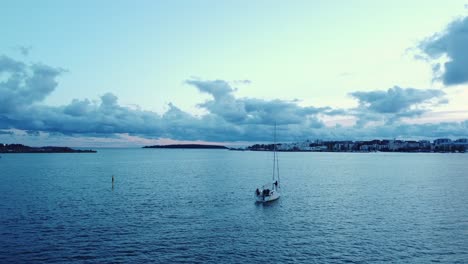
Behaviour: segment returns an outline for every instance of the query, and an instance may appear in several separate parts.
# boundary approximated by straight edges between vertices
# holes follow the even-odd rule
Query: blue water
[[[103,149],[94,154],[4,154],[0,160],[0,263],[111,262],[140,263],[297,263],[386,262],[427,263],[432,261],[447,263],[468,263],[468,154],[350,153],[279,153],[283,195],[278,201],[268,205],[254,204],[253,192],[256,186],[265,183],[271,175],[272,165],[271,153],[216,150]],[[111,182],[112,175],[116,175],[114,187]]]

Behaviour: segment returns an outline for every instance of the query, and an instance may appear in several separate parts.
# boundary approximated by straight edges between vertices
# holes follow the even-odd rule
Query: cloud
[[[434,79],[442,81],[445,85],[454,85],[466,83],[468,82],[468,49],[465,47],[468,47],[468,17],[463,17],[465,18],[458,19],[450,23],[443,32],[439,32],[427,38],[419,43],[418,48],[421,53],[417,56],[431,62],[434,76]],[[439,61],[445,56],[449,59],[445,62]]]
[[[26,66],[24,63],[17,61],[14,60],[4,55],[1,55],[0,58],[0,72],[8,72],[12,73],[17,72],[23,72]]]
[[[412,124],[401,124],[394,126],[381,126],[375,127],[371,133],[377,136],[390,138],[391,137],[414,138],[432,138],[449,137],[456,138],[467,137],[468,125],[468,120],[460,122],[444,122],[440,123]]]
[[[344,126],[328,127],[324,127],[319,129],[301,130],[294,131],[290,127],[286,134],[287,138],[280,138],[284,141],[291,140],[295,141],[309,139],[340,140],[366,140],[379,138],[380,139],[402,138],[411,139],[423,139],[444,138],[448,137],[453,138],[466,138],[468,129],[468,120],[460,122],[448,122],[436,123],[414,124],[401,123],[399,124],[384,124],[375,126],[361,127],[357,126],[349,127]],[[292,131],[293,136],[289,136],[289,131]]]
[[[198,105],[198,106],[207,110],[212,114],[217,116],[225,120],[239,125],[254,124],[270,125],[276,123],[280,125],[307,123],[307,122],[314,123],[314,126],[323,126],[323,123],[315,117],[319,114],[330,115],[335,115],[338,113],[329,107],[303,107],[298,105],[296,101],[288,101],[276,99],[274,100],[268,100],[252,98],[235,98],[234,93],[237,89],[231,86],[228,82],[221,80],[208,81],[194,80],[187,80],[186,83],[195,86],[200,92],[209,94],[214,98]]]
[[[231,83],[223,80],[205,80],[193,79],[185,81],[203,93],[207,94],[211,97],[197,106],[206,110],[206,114],[195,116],[170,103],[166,112],[161,114],[143,110],[138,107],[129,107],[121,105],[117,96],[111,93],[103,94],[98,100],[82,99],[74,99],[65,105],[57,106],[44,105],[44,99],[57,89],[59,76],[63,73],[62,69],[40,64],[28,64],[0,55],[0,140],[10,140],[17,137],[10,131],[22,131],[22,137],[31,137],[48,142],[56,142],[52,139],[81,137],[91,139],[100,139],[102,143],[111,138],[120,142],[123,134],[127,137],[154,140],[163,138],[177,140],[222,142],[237,141],[269,141],[272,137],[272,125],[277,122],[280,141],[294,141],[317,138],[330,139],[354,139],[385,136],[394,137],[409,135],[413,137],[437,135],[466,135],[467,122],[417,125],[389,124],[404,117],[413,117],[428,111],[429,108],[444,102],[444,93],[437,90],[423,90],[395,87],[385,91],[355,92],[350,95],[359,100],[359,107],[350,110],[325,107],[301,106],[297,100],[290,101],[277,99],[271,100],[255,98],[238,98],[235,94],[237,90]],[[338,126],[333,128],[326,127],[322,120],[323,116],[337,116],[357,116],[362,125],[353,127]],[[382,120],[383,116],[388,121],[381,126],[363,127],[368,122]],[[245,84],[234,81],[234,84]]]
[[[13,132],[12,131],[8,131],[0,130],[0,135],[13,135]]]
[[[157,133],[157,128],[161,118],[155,113],[127,108],[119,105],[117,97],[109,92],[101,97],[100,103],[91,103],[88,99],[82,100],[74,99],[70,104],[58,107],[47,106],[42,104],[43,100],[55,90],[58,84],[57,78],[63,73],[63,69],[51,67],[43,64],[34,64],[28,65],[5,56],[0,56],[0,75],[4,77],[0,83],[0,129],[20,129],[26,131],[34,131],[55,132],[67,134],[81,134],[94,133],[101,134],[124,133]]]
[[[424,113],[430,111],[430,107],[448,103],[444,92],[440,90],[430,89],[401,88],[401,87],[396,86],[385,91],[378,90],[376,91],[365,92],[359,91],[350,93],[350,95],[359,101],[359,107],[355,109],[355,115],[359,118],[358,125],[363,125],[370,121],[378,121],[383,118],[385,122],[392,123],[404,117],[409,118],[419,116]]]
[[[63,71],[62,69],[50,67],[46,65],[38,64],[34,64],[29,66],[21,62],[16,61],[6,56],[0,56],[0,75],[6,76],[3,81],[0,81],[0,114],[4,114],[24,108],[32,104],[43,101],[44,99],[54,91],[58,84],[56,79]]]
[[[25,131],[39,131],[49,133],[60,133],[65,135],[98,136],[107,136],[126,133],[148,138],[168,138],[180,140],[233,141],[261,140],[271,133],[271,126],[276,121],[278,125],[291,126],[296,131],[315,129],[324,127],[323,122],[318,118],[318,114],[328,114],[333,115],[338,112],[328,107],[303,107],[298,105],[296,101],[270,100],[251,98],[236,98],[234,94],[236,89],[227,82],[222,80],[205,81],[197,80],[190,80],[186,82],[196,87],[201,92],[211,95],[212,99],[198,105],[207,110],[207,114],[197,117],[182,110],[170,103],[168,111],[162,114],[123,106],[119,104],[117,96],[111,93],[107,93],[101,96],[99,101],[92,101],[88,99],[74,99],[68,104],[61,106],[48,106],[40,103],[57,88],[57,80],[61,73],[60,69],[40,64],[28,65],[2,56],[2,73],[9,72],[9,77],[0,84],[0,98],[4,101],[0,109],[0,129],[19,129]],[[292,135],[302,135],[301,131]]]
[[[216,99],[224,98],[225,97],[229,97],[231,93],[235,91],[237,89],[232,88],[229,84],[229,83],[223,80],[219,80],[207,81],[193,79],[191,80],[187,80],[186,83],[194,86],[198,88],[200,92],[207,93],[211,95]]]
[[[31,46],[24,46],[20,45],[15,48],[24,56],[28,56],[32,48]]]

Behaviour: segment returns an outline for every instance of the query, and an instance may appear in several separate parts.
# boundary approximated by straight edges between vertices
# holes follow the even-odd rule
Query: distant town
[[[468,139],[464,138],[453,140],[446,138],[441,138],[433,141],[423,140],[416,141],[410,140],[377,140],[379,139],[368,141],[327,141],[317,140],[313,141],[307,140],[303,142],[293,143],[280,143],[276,144],[276,149],[279,151],[297,151],[320,152],[405,152],[448,152],[463,153],[467,151],[468,147]],[[272,151],[274,147],[274,144],[255,144],[246,148],[245,150],[258,151]]]

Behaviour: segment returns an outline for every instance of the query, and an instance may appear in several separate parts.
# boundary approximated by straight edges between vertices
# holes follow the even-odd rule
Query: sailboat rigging
[[[264,185],[262,187],[255,189],[255,198],[256,202],[264,203],[276,200],[280,197],[280,181],[279,168],[277,148],[276,139],[276,124],[275,122],[274,133],[273,156],[273,165],[272,182]]]

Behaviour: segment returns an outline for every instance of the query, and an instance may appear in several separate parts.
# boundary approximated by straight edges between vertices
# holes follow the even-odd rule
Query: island
[[[170,149],[228,149],[227,147],[220,145],[215,145],[195,144],[172,144],[170,145],[161,145],[145,146],[142,148],[151,148]]]
[[[0,153],[95,153],[98,151],[94,150],[88,150],[74,149],[67,147],[57,147],[53,146],[37,147],[33,147],[27,146],[20,144],[4,144],[0,143]]]

